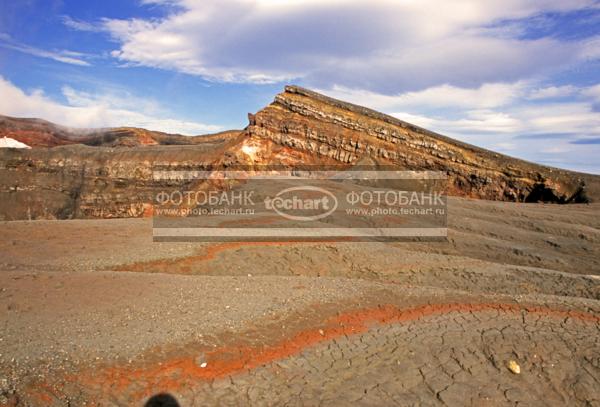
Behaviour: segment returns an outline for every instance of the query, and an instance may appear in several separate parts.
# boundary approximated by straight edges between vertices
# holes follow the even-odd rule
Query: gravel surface
[[[517,404],[572,405],[597,405],[600,401],[600,323],[600,205],[547,205],[488,202],[452,198],[450,204],[448,243],[310,243],[266,244],[152,243],[151,222],[143,219],[3,222],[0,254],[0,405],[81,405],[92,400],[102,405],[141,405],[150,396],[163,390],[176,396],[183,405],[337,405],[341,404],[378,405],[496,405]],[[434,316],[409,310],[424,304],[448,304]],[[523,371],[515,375],[505,367],[513,359]],[[395,316],[377,313],[394,306]],[[488,304],[489,309],[473,308],[470,304]],[[361,318],[371,312],[375,315],[365,323]],[[513,309],[514,304],[538,307]],[[335,325],[343,315],[348,324]]]
[[[269,276],[247,277],[178,276],[111,272],[81,272],[77,273],[37,272],[14,272],[3,272],[4,283],[0,295],[0,306],[3,311],[2,354],[0,364],[13,359],[18,363],[48,360],[57,355],[83,355],[90,360],[100,359],[131,358],[153,346],[166,343],[196,340],[201,342],[219,333],[239,331],[249,323],[276,315],[282,316],[320,302],[336,302],[346,298],[359,297],[376,283],[355,284],[350,279],[273,277]]]

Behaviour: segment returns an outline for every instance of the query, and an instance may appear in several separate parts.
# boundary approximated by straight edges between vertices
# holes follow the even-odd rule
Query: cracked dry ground
[[[163,391],[174,396],[181,406],[230,405],[571,405],[600,406],[600,254],[600,205],[529,205],[450,199],[450,237],[448,243],[420,243],[160,244],[151,242],[151,224],[145,220],[3,222],[2,226],[0,308],[0,403],[11,405],[143,405],[152,396]],[[510,372],[508,361],[518,362],[520,374]]]

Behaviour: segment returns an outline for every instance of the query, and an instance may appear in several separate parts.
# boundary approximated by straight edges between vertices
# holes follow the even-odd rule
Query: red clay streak
[[[178,258],[143,262],[122,265],[111,269],[118,271],[149,272],[154,272],[174,274],[191,274],[192,266],[215,259],[221,252],[247,246],[257,246],[261,247],[272,246],[281,246],[302,244],[314,244],[314,242],[292,241],[270,242],[227,242],[215,244],[206,247],[201,254]],[[329,241],[321,241],[318,243],[329,243]]]
[[[362,333],[375,324],[387,324],[407,322],[430,316],[459,312],[497,311],[507,313],[517,313],[526,312],[548,317],[564,319],[570,318],[585,322],[600,323],[600,316],[584,312],[559,310],[546,307],[515,304],[487,303],[472,304],[466,303],[450,303],[444,304],[427,305],[406,309],[400,309],[391,305],[387,305],[346,313],[328,320],[320,327],[299,332],[292,337],[269,346],[256,347],[246,346],[225,346],[206,353],[207,366],[202,369],[191,356],[170,358],[152,366],[115,366],[99,371],[79,375],[71,379],[79,382],[84,387],[103,388],[103,395],[134,391],[136,398],[142,398],[156,391],[175,391],[187,388],[202,381],[209,381],[238,373],[298,354],[308,347],[346,335]]]

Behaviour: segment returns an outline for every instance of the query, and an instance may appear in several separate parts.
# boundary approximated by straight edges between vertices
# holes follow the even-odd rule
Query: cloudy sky
[[[69,126],[88,127],[128,125],[193,135],[246,126],[246,114],[267,105],[286,83],[299,84],[345,100],[367,106],[458,139],[518,157],[550,165],[600,174],[600,1],[584,0],[203,0],[0,0],[0,114],[24,117],[39,117]]]

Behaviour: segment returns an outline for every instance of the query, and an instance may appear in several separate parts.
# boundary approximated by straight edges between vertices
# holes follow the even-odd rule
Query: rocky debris
[[[507,365],[508,369],[513,373],[515,374],[519,374],[521,373],[521,369],[519,365],[516,361],[512,360],[510,360]]]
[[[14,386],[12,386],[7,378],[0,378],[0,405],[3,405],[8,404],[9,398],[11,398],[15,392]]]
[[[195,360],[196,365],[201,368],[206,368],[206,367],[208,364],[206,360],[206,357],[204,353],[202,353],[198,355]]]

